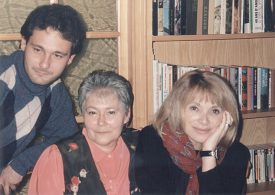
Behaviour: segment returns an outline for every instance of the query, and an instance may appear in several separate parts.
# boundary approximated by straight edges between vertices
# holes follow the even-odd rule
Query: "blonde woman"
[[[250,156],[247,148],[237,140],[240,130],[241,117],[238,102],[235,94],[229,83],[221,77],[214,73],[196,70],[187,73],[175,83],[171,92],[161,107],[156,115],[152,125],[145,127],[140,134],[135,157],[135,171],[137,184],[143,194],[223,194],[241,194],[246,183],[246,172]]]

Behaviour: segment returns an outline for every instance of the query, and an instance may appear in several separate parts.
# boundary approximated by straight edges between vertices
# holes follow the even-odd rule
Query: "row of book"
[[[184,35],[207,34],[226,34],[247,33],[270,32],[274,32],[275,28],[275,0],[153,0],[153,30],[153,35]]]
[[[232,65],[230,66],[226,65],[222,66],[204,66],[204,65],[193,67],[187,66],[173,65],[159,62],[158,60],[153,60],[153,109],[155,113],[159,108],[172,89],[174,83],[183,75],[187,72],[192,70],[199,69],[205,71],[210,71],[220,75],[229,81],[236,93],[238,98],[239,103],[243,112],[248,111],[255,111],[257,110],[266,111],[271,108],[275,108],[275,70],[268,69],[263,67],[241,66]]]
[[[251,158],[251,162],[249,176],[247,179],[247,184],[256,183],[270,182],[275,181],[275,171],[274,154],[275,143],[270,143],[272,144],[266,144],[249,146],[249,149]]]

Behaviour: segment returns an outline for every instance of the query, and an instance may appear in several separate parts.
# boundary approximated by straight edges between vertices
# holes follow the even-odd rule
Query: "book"
[[[181,4],[180,2],[181,7],[180,11],[181,11],[180,15],[181,29],[181,35],[184,35],[188,32],[186,31],[187,25],[187,20],[186,16],[187,10],[186,3],[187,5],[186,1],[187,2],[186,0],[181,0]]]
[[[181,15],[180,17],[181,11],[181,0],[173,0],[175,1],[174,6],[175,6],[174,9],[174,35],[180,35],[181,33]]]
[[[238,80],[239,82],[238,77],[238,67],[230,67],[230,76],[229,81],[235,91],[235,92],[238,96]]]
[[[168,68],[168,64],[164,63],[162,63],[162,103],[165,100],[169,93],[169,77]]]
[[[239,7],[238,5],[239,9],[239,13],[238,13],[240,17],[239,19],[239,23],[237,24],[239,24],[238,29],[239,27],[239,33],[244,33],[244,26],[243,28],[244,24],[244,9],[245,11],[244,6],[245,3],[243,2],[246,0],[239,0]]]
[[[164,34],[163,29],[163,0],[158,0],[158,35],[162,35]]]
[[[247,111],[247,67],[243,66],[242,68],[241,66],[241,79],[240,79],[242,83],[241,84],[241,91],[242,89],[241,95],[241,99],[242,111]]]
[[[162,99],[161,94],[161,67],[158,61],[159,60],[153,60],[153,76],[152,74],[153,82],[153,110],[154,114],[159,108],[161,104]]]
[[[252,28],[251,30],[253,33],[264,32],[264,1],[262,0],[254,0],[250,1],[251,5],[251,24]]]
[[[186,2],[186,34],[189,35],[194,35],[196,34],[197,22],[197,10],[198,0],[189,0],[187,1]]]
[[[174,15],[175,11],[175,0],[169,0],[169,35],[174,35],[175,33],[174,29],[175,27],[174,28],[175,22],[174,24],[174,19],[175,13]]]
[[[198,0],[197,5],[197,20],[196,33],[197,35],[201,35],[202,33],[202,28],[203,12],[203,0]]]
[[[263,31],[268,32],[274,32],[275,30],[275,4],[275,0],[265,0],[265,6],[264,4],[265,8],[264,18],[265,20],[264,22],[265,30]]]
[[[155,36],[159,35],[158,34],[158,4],[157,0],[153,0],[152,9],[152,17],[153,15],[152,24],[152,34]]]
[[[261,110],[266,111],[269,109],[269,101],[268,103],[269,95],[269,69],[267,68],[261,68],[261,91],[260,95],[261,101]]]
[[[247,67],[247,110],[253,110],[254,108],[253,103],[254,103],[253,99],[254,95],[253,88],[254,81],[253,80],[253,73],[254,75],[253,67]]]
[[[237,34],[238,32],[238,25],[239,19],[238,15],[239,17],[238,13],[239,5],[238,7],[239,3],[238,1],[240,0],[233,0],[232,3],[232,17],[231,21],[232,19],[231,30],[231,34]]]
[[[225,34],[226,28],[226,1],[228,0],[221,0],[221,7],[220,11],[221,15],[220,24],[220,33],[218,34]]]
[[[209,0],[203,0],[203,5],[202,20],[202,34],[208,34],[208,22],[209,6]]]
[[[242,94],[242,90],[243,92],[242,88],[243,88],[242,84],[243,86],[242,77],[242,67],[238,67],[238,99],[241,110],[243,111],[243,105],[242,105],[243,103],[242,98],[243,100]]]
[[[250,22],[251,18],[250,16],[251,12],[250,7],[251,5],[250,0],[242,0],[244,1],[243,14],[243,32],[246,33],[251,33],[251,20]]]
[[[262,77],[261,70],[263,68],[259,67],[257,69],[257,102],[256,106],[257,104],[257,109],[260,110],[261,108],[261,82],[262,84],[261,80],[261,78],[262,80],[261,75]]]
[[[270,68],[270,87],[269,85],[270,91],[270,108],[275,108],[275,70],[271,70]]]
[[[173,26],[173,30],[172,32],[171,32],[173,24],[174,24],[173,17],[174,19],[174,3],[173,5],[174,0],[163,0],[163,27],[164,35],[172,35],[173,31],[174,32],[174,28]]]
[[[213,0],[209,0],[208,11],[208,34],[214,34],[214,19],[215,13],[214,15],[215,7],[215,1]]]
[[[258,73],[258,69],[257,67],[253,67],[253,73],[254,71],[253,76],[253,95],[254,93],[253,98],[253,110],[257,110],[257,104],[258,100],[257,99],[258,93],[257,89],[258,91],[258,83],[257,85],[258,81],[258,75],[257,77]]]
[[[226,8],[225,13],[226,11],[225,22],[225,34],[231,34],[232,28],[232,11],[233,1],[235,0],[231,1],[233,0],[226,0]]]
[[[215,0],[214,11],[214,21],[213,30],[213,34],[220,34],[221,18],[221,0]]]

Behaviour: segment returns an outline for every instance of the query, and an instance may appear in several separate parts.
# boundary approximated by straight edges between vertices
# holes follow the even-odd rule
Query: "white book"
[[[155,113],[159,108],[159,102],[160,104],[159,100],[160,96],[159,90],[161,89],[159,89],[160,83],[160,66],[158,62],[158,60],[153,60],[153,89],[152,88],[153,92],[153,112]]]
[[[220,34],[221,18],[221,0],[215,0],[214,11],[214,22],[213,33],[216,34]]]
[[[169,85],[168,70],[168,65],[166,63],[162,63],[162,103],[165,100],[169,93]]]
[[[243,107],[242,100],[242,67],[238,67],[238,99],[240,107],[241,109]]]
[[[253,33],[264,32],[264,1],[262,0],[251,0],[251,15],[252,31]]]
[[[220,9],[221,15],[220,30],[220,34],[225,34],[226,28],[226,0],[221,0],[221,11]]]

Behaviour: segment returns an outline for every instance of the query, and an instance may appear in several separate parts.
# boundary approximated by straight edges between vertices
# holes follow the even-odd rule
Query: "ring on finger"
[[[227,128],[230,128],[231,126],[231,124],[227,123],[226,124]]]

